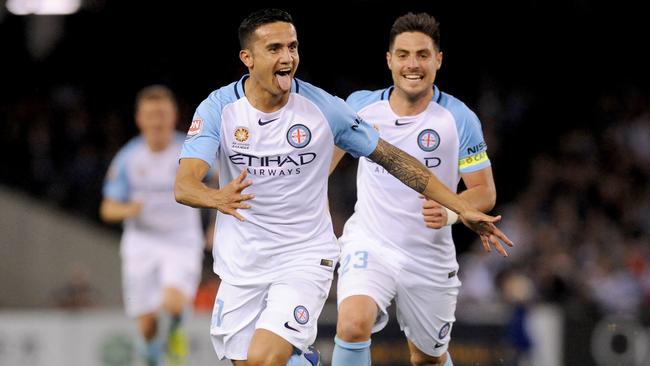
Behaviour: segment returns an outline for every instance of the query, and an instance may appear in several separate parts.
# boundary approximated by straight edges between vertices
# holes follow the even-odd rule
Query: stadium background
[[[103,176],[114,152],[136,132],[132,119],[134,93],[153,82],[167,84],[178,94],[182,115],[179,129],[186,130],[195,107],[212,90],[239,77],[245,71],[238,59],[237,25],[247,13],[262,6],[276,6],[291,11],[299,33],[301,61],[298,76],[342,97],[359,88],[383,88],[391,82],[384,60],[388,31],[394,18],[408,11],[430,11],[441,23],[444,60],[436,85],[466,102],[481,117],[498,189],[497,213],[505,215],[501,226],[517,244],[509,260],[483,254],[472,233],[455,227],[463,283],[451,348],[456,365],[650,365],[650,339],[650,116],[646,13],[631,2],[597,3],[576,0],[563,2],[515,1],[473,4],[427,1],[384,3],[369,1],[236,3],[186,1],[182,2],[85,0],[76,14],[61,16],[12,15],[6,8],[26,1],[0,2],[0,333],[0,365],[132,365],[134,330],[121,314],[118,246],[119,228],[100,224],[97,213]],[[336,233],[353,210],[355,161],[346,158],[329,182]],[[406,345],[394,323],[373,340],[375,365],[407,365]],[[190,329],[195,353],[191,364],[211,364],[212,354],[207,341],[207,314],[200,303]],[[336,313],[333,291],[320,326],[319,348],[328,356]],[[207,259],[203,292],[209,300],[215,284]]]

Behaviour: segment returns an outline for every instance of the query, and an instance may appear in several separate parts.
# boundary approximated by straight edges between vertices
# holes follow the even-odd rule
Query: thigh
[[[123,299],[127,315],[131,317],[137,317],[144,314],[156,312],[161,305],[162,297],[162,289],[159,277],[159,267],[160,263],[158,253],[130,253],[122,255],[122,269]]]
[[[256,329],[251,342],[248,353],[248,360],[254,360],[252,364],[277,365],[285,365],[291,356],[294,350],[294,346],[285,339],[271,331],[264,329]]]
[[[298,349],[304,352],[315,341],[317,333],[317,322],[328,295],[331,284],[330,271],[323,271],[323,275],[319,278],[314,276],[281,280],[275,283],[271,284],[266,301],[266,307],[262,313],[256,325],[256,329],[265,329],[281,337]]]
[[[346,243],[343,247],[341,263],[338,271],[337,294],[337,302],[340,309],[345,300],[353,296],[362,295],[369,296],[377,305],[379,314],[371,332],[377,332],[385,327],[388,321],[388,314],[387,309],[396,294],[396,285],[397,269],[382,259],[384,253],[370,245],[359,243]]]
[[[459,289],[455,287],[451,288],[435,288],[431,286],[406,287],[399,287],[396,299],[397,311],[397,318],[409,341],[425,354],[438,357],[446,353],[451,337],[451,331],[455,318],[455,311]]]

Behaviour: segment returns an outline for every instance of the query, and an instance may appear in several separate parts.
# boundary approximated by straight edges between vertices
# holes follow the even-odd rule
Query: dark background
[[[512,199],[517,188],[526,182],[520,169],[509,169],[504,166],[521,165],[536,151],[553,148],[562,132],[575,127],[597,129],[607,122],[597,116],[597,101],[605,95],[647,94],[648,82],[647,29],[641,7],[625,2],[602,4],[583,1],[553,2],[527,1],[469,4],[453,2],[420,1],[385,3],[370,1],[320,2],[244,2],[226,5],[222,2],[86,1],[80,13],[62,18],[61,37],[41,56],[31,56],[28,47],[35,17],[21,17],[5,14],[0,25],[1,63],[4,71],[0,88],[0,115],[3,126],[2,164],[0,180],[42,193],[43,188],[32,182],[28,148],[23,142],[35,118],[50,118],[48,133],[56,137],[51,148],[53,169],[60,171],[71,157],[63,151],[71,148],[66,142],[65,118],[80,104],[88,125],[83,133],[90,150],[95,149],[103,162],[122,143],[136,132],[132,120],[134,94],[141,88],[152,83],[165,83],[178,94],[184,114],[179,127],[184,130],[194,109],[211,91],[236,79],[245,71],[238,58],[237,25],[246,14],[262,6],[279,6],[293,13],[299,36],[301,60],[298,76],[344,98],[353,90],[381,88],[390,84],[390,75],[384,61],[389,29],[394,19],[408,11],[428,11],[440,20],[442,33],[443,67],[436,82],[442,90],[458,97],[476,111],[481,89],[491,89],[501,98],[507,99],[509,93],[515,92],[520,101],[509,101],[524,111],[509,111],[517,120],[505,116],[498,131],[507,154],[495,163],[500,199]],[[92,215],[95,208],[81,209]],[[76,203],[62,202],[75,208]]]

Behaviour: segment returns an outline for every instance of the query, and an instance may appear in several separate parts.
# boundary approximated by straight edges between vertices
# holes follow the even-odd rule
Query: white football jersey
[[[103,196],[120,202],[137,201],[143,202],[143,209],[138,216],[124,221],[124,229],[122,243],[122,251],[127,253],[131,251],[149,249],[148,242],[155,246],[165,242],[173,245],[190,247],[198,250],[202,248],[204,242],[199,210],[176,203],[174,195],[174,185],[178,164],[178,158],[184,139],[182,134],[176,133],[168,148],[158,152],[151,151],[141,136],[135,137],[120,150],[113,160],[106,177],[103,188]]]
[[[220,175],[219,180],[222,188],[246,169],[253,184],[243,193],[254,193],[256,197],[249,202],[252,208],[238,211],[247,221],[241,222],[232,216],[218,213],[213,247],[214,269],[224,281],[236,285],[268,283],[288,274],[314,271],[314,267],[323,266],[333,271],[339,255],[339,248],[336,242],[327,205],[327,190],[328,172],[334,144],[356,156],[366,156],[373,152],[378,142],[378,134],[373,128],[359,119],[357,115],[342,99],[335,97],[308,83],[294,78],[288,103],[275,113],[264,113],[254,108],[245,96],[243,86],[248,76],[215,91],[198,106],[180,158],[198,158],[211,165],[216,160]]]
[[[357,200],[354,213],[345,225],[341,243],[360,241],[375,244],[386,250],[404,271],[417,274],[421,281],[432,281],[443,287],[454,287],[460,284],[455,275],[458,269],[450,225],[435,231],[426,227],[421,213],[423,199],[415,192],[372,161],[364,158],[359,160],[357,179]],[[388,99],[393,87],[375,91],[361,91],[353,93],[347,101],[362,118],[375,126],[384,140],[399,147],[422,163],[454,192],[457,188],[461,172],[470,172],[486,168],[490,165],[478,118],[467,106],[452,96],[442,93],[435,87],[433,99],[426,109],[418,115],[402,117],[397,116],[390,107]]]

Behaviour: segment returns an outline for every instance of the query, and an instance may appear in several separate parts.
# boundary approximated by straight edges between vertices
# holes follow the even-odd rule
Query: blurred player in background
[[[139,331],[145,341],[142,352],[148,366],[161,365],[165,354],[168,366],[183,364],[188,352],[187,338],[181,328],[183,315],[194,298],[201,274],[204,238],[199,210],[178,204],[174,199],[173,190],[179,155],[185,136],[175,131],[178,113],[176,101],[171,91],[164,86],[151,86],[140,91],[137,97],[135,118],[140,134],[125,145],[113,159],[105,180],[100,215],[103,220],[110,223],[124,222],[124,230],[121,243],[123,294],[127,315],[137,319]]]
[[[339,311],[332,366],[370,366],[370,335],[384,328],[388,321],[387,309],[392,299],[396,301],[398,322],[406,335],[413,365],[449,366],[453,364],[447,351],[460,283],[451,226],[459,221],[456,213],[431,200],[423,199],[391,175],[382,167],[368,159],[360,159],[357,176],[357,200],[354,213],[346,224],[341,239],[342,251],[337,290]],[[467,106],[457,99],[440,91],[433,83],[442,61],[438,23],[431,15],[410,13],[397,19],[391,28],[387,58],[394,85],[385,89],[354,92],[347,100],[360,117],[374,124],[382,139],[394,144],[419,160],[449,188],[455,191],[461,177],[467,187],[460,195],[476,209],[486,213],[493,208],[497,196],[479,120]],[[492,242],[500,254],[507,255],[503,247],[497,242]],[[337,151],[332,170],[344,153]],[[485,249],[490,250],[489,243],[484,242]]]
[[[214,246],[215,270],[222,280],[215,302],[211,330],[213,344],[219,357],[233,360],[236,366],[316,365],[321,363],[309,347],[316,337],[317,321],[328,294],[339,252],[327,207],[327,180],[334,144],[355,156],[368,156],[415,190],[438,200],[461,214],[467,224],[480,234],[483,241],[508,240],[492,223],[498,220],[473,209],[438,180],[420,163],[402,151],[380,139],[377,132],[360,118],[344,101],[294,77],[299,62],[297,34],[290,15],[282,10],[268,9],[252,13],[240,24],[239,35],[241,50],[239,56],[248,69],[248,75],[211,93],[198,107],[183,148],[176,184],[177,201],[196,207],[214,208],[219,211]],[[216,157],[219,165],[221,189],[211,189],[200,183]]]

